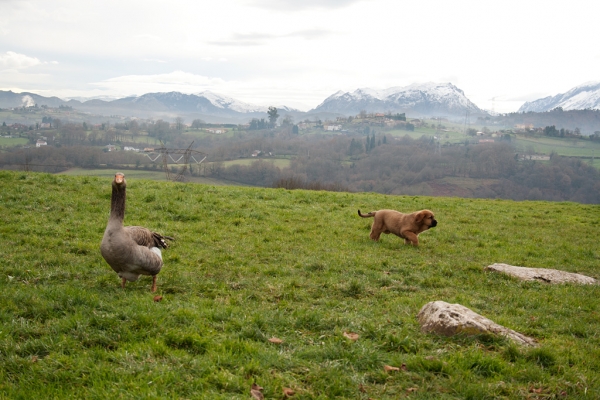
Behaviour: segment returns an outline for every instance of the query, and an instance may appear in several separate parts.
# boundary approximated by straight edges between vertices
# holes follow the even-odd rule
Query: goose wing
[[[114,271],[118,273],[120,277],[132,281],[137,280],[140,274],[145,275],[154,275],[158,274],[163,264],[160,249],[153,245],[149,246],[140,244],[131,236],[129,231],[121,230],[106,233],[101,246],[101,254]]]
[[[155,247],[167,249],[169,246],[165,239],[174,240],[173,238],[168,236],[164,236],[147,228],[139,226],[128,226],[123,228],[130,238],[140,246],[144,246],[150,248]]]

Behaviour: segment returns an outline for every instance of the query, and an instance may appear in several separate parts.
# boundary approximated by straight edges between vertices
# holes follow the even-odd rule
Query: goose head
[[[113,186],[120,188],[125,187],[126,185],[125,177],[123,173],[117,172],[115,175],[113,182]]]

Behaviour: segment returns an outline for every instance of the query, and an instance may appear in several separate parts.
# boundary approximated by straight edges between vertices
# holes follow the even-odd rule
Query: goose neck
[[[110,214],[111,219],[118,219],[123,221],[125,213],[126,188],[120,188],[113,186],[111,200],[111,216]]]

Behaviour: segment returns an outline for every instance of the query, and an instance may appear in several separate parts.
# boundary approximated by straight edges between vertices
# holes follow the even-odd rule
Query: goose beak
[[[119,184],[123,183],[124,179],[124,174],[120,173],[116,173],[118,174],[115,174],[115,183]]]

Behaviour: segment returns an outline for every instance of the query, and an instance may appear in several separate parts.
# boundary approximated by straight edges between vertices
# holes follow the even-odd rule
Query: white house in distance
[[[217,134],[222,134],[227,132],[228,131],[224,128],[205,128],[205,132],[206,131],[210,133]]]
[[[42,139],[38,139],[36,142],[36,148],[38,148],[42,146],[46,146],[47,144],[47,142],[46,141]]]

